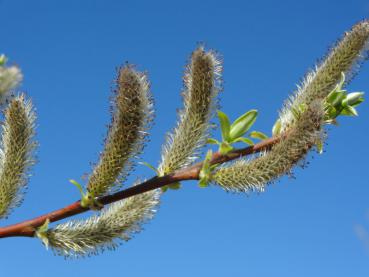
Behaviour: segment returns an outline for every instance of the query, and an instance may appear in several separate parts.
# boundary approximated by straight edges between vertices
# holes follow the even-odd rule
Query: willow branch
[[[202,161],[186,168],[182,169],[161,177],[156,176],[140,184],[115,193],[110,195],[104,196],[99,198],[98,201],[104,205],[106,205],[123,199],[162,187],[173,183],[188,180],[198,180],[200,171],[202,167]],[[50,222],[55,222],[87,211],[90,209],[81,207],[79,200],[62,208],[26,221],[0,228],[0,238],[12,237],[16,236],[33,237],[35,233],[36,228],[41,226],[48,218]],[[234,150],[226,155],[222,155],[218,152],[214,153],[210,162],[212,164],[221,164],[238,158],[269,149],[275,144],[279,142],[280,137],[274,137],[265,140],[255,145],[240,149]]]

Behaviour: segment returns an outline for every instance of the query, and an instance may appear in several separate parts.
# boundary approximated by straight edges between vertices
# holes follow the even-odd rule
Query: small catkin
[[[120,68],[117,80],[117,87],[115,91],[115,97],[113,101],[112,114],[112,122],[109,128],[103,151],[100,156],[100,160],[95,167],[89,179],[87,187],[88,191],[95,197],[107,194],[117,190],[126,178],[133,167],[132,159],[138,156],[142,151],[147,135],[146,131],[152,122],[153,114],[153,105],[151,95],[149,91],[149,84],[145,75],[136,71],[132,66],[130,65]]]
[[[28,100],[26,100],[24,95],[19,95],[11,100],[4,112],[5,119],[2,128],[2,136],[0,144],[0,218],[5,217],[10,213],[11,209],[21,204],[23,197],[24,188],[26,187],[30,166],[34,164],[34,159],[33,154],[36,144],[33,140],[35,132],[35,114],[33,110],[32,103]]]
[[[49,229],[46,233],[48,244],[57,255],[61,255],[67,257],[80,257],[96,255],[106,249],[113,250],[120,244],[120,241],[127,241],[131,239],[134,234],[142,230],[142,224],[153,217],[159,202],[160,191],[156,190],[141,194],[113,203],[108,207],[101,211],[100,215],[96,215],[84,220],[74,220],[58,225],[53,229]]]
[[[190,64],[187,67],[184,78],[184,88],[183,95],[184,107],[179,113],[179,117],[176,128],[167,137],[162,150],[162,160],[158,170],[160,175],[166,174],[190,164],[197,158],[199,149],[204,146],[209,133],[209,122],[214,112],[217,103],[216,98],[220,90],[222,65],[213,51],[206,52],[201,46],[192,53]]]
[[[294,166],[303,159],[309,150],[315,145],[317,141],[322,139],[322,133],[321,129],[323,122],[323,116],[324,112],[323,107],[319,102],[315,102],[301,115],[300,120],[296,121],[294,125],[290,130],[287,137],[284,138],[268,152],[250,161],[242,159],[228,165],[223,166],[216,170],[211,176],[211,182],[220,186],[226,190],[236,192],[263,191],[266,185],[285,174],[289,173]]]
[[[293,122],[294,118],[293,114],[291,110],[302,104],[308,105],[313,101],[320,99],[324,99],[334,88],[341,79],[341,74],[345,73],[347,82],[351,79],[357,71],[361,63],[367,58],[369,43],[369,21],[365,20],[353,26],[351,30],[345,33],[343,36],[330,51],[326,57],[320,64],[316,66],[315,70],[309,71],[302,83],[294,94],[286,103],[284,107],[280,113],[280,117],[282,125],[282,131],[287,130],[289,125]]]

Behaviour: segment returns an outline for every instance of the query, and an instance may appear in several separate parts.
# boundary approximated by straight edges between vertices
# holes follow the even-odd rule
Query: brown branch
[[[126,198],[152,190],[177,182],[187,180],[197,180],[202,166],[202,161],[189,167],[177,171],[171,174],[160,177],[154,177],[140,184],[107,196],[99,198],[98,201],[104,205],[112,203]],[[90,209],[81,207],[80,201],[77,201],[65,207],[43,215],[35,218],[12,225],[0,228],[0,238],[11,237],[15,236],[32,237],[34,236],[36,228],[40,226],[48,219],[52,222],[58,221],[87,211]],[[218,152],[214,153],[210,162],[212,164],[220,164],[226,162],[248,155],[269,149],[280,140],[280,137],[272,137],[252,146],[232,151],[226,155],[222,155]]]

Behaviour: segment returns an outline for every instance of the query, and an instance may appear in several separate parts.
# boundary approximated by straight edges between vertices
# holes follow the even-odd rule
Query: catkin
[[[335,46],[331,48],[329,53],[315,69],[307,73],[302,83],[291,97],[286,102],[280,114],[280,118],[282,126],[282,131],[287,130],[290,125],[294,120],[292,109],[297,108],[302,104],[308,105],[312,102],[318,99],[323,100],[335,87],[341,79],[341,74],[345,73],[347,82],[351,79],[357,71],[361,63],[367,58],[369,43],[369,21],[365,20],[353,26],[351,30],[345,33],[341,39],[337,42]]]
[[[28,100],[26,100],[24,95],[19,95],[11,100],[4,112],[5,120],[2,126],[2,135],[0,145],[0,218],[5,217],[10,213],[11,209],[21,204],[23,197],[24,188],[26,187],[30,166],[34,164],[34,159],[33,154],[36,143],[32,140],[35,133],[35,114],[33,110],[32,103]]]
[[[274,146],[271,150],[264,154],[249,161],[242,159],[230,164],[221,167],[214,172],[211,177],[211,181],[229,191],[233,191],[237,192],[254,190],[261,191],[265,188],[265,185],[285,174],[289,173],[293,167],[303,160],[307,153],[315,144],[320,143],[323,138],[322,125],[323,127],[324,110],[323,103],[325,98],[335,87],[340,82],[342,72],[351,77],[361,62],[367,56],[369,32],[369,21],[363,21],[354,26],[349,32],[345,33],[343,37],[330,52],[324,60],[313,71],[309,72],[295,94],[286,102],[280,114],[283,135],[281,141]],[[300,114],[297,117],[294,111],[298,110]]]
[[[184,78],[184,88],[183,95],[184,107],[179,113],[179,117],[176,128],[172,132],[168,134],[162,150],[162,158],[158,170],[160,175],[168,174],[173,171],[191,164],[198,156],[200,148],[204,146],[209,133],[209,121],[212,116],[217,103],[216,98],[220,89],[220,76],[222,68],[220,62],[213,51],[206,52],[201,46],[192,53],[191,61],[186,70]]]
[[[139,232],[142,228],[142,224],[153,217],[159,202],[160,191],[156,190],[141,194],[113,203],[108,207],[103,209],[99,215],[94,215],[84,220],[74,220],[58,225],[54,229],[49,229],[46,233],[48,244],[56,254],[68,257],[80,257],[98,254],[106,249],[113,250],[118,246],[121,241],[127,241],[131,239],[134,234]]]
[[[89,178],[87,188],[90,193],[95,197],[110,193],[119,189],[133,167],[132,159],[138,156],[142,151],[147,135],[147,130],[152,120],[153,115],[151,95],[149,91],[149,84],[145,75],[136,71],[131,65],[120,68],[117,80],[117,85],[113,102],[112,113],[112,122],[109,128],[103,151],[100,156],[100,159]]]

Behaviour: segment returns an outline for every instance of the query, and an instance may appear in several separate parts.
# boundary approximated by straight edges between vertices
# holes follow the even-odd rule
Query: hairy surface
[[[212,176],[212,181],[226,189],[232,191],[244,191],[255,190],[262,191],[266,184],[287,173],[304,158],[309,149],[322,140],[322,130],[324,112],[323,105],[324,100],[340,81],[342,71],[352,77],[354,71],[367,55],[369,34],[369,21],[363,21],[353,27],[351,31],[347,32],[322,62],[315,70],[308,73],[302,84],[291,98],[286,103],[280,114],[280,118],[282,125],[282,131],[286,136],[268,152],[261,156],[250,161],[240,160],[230,165],[222,167],[214,172]],[[292,110],[298,110],[304,104],[304,112],[300,110],[301,115],[297,116]]]
[[[26,100],[24,95],[20,95],[11,100],[4,113],[5,120],[2,126],[2,135],[0,147],[0,218],[6,216],[10,213],[11,209],[19,205],[23,198],[23,191],[27,183],[29,167],[34,164],[33,150],[34,150],[36,143],[32,140],[35,133],[34,127],[35,116],[31,102]]]
[[[250,161],[242,159],[228,165],[218,168],[211,176],[211,181],[215,184],[219,185],[228,191],[240,192],[255,191],[264,191],[264,186],[283,175],[290,172],[293,167],[304,158],[307,153],[322,137],[322,133],[321,129],[323,122],[323,106],[319,103],[314,103],[308,110],[303,113],[301,117],[290,130],[287,136],[278,143],[268,152],[261,156]]]
[[[142,228],[142,224],[153,217],[156,211],[155,209],[159,203],[159,191],[155,190],[134,196],[127,199],[116,202],[103,210],[100,215],[95,215],[85,220],[75,220],[62,224],[58,225],[53,229],[48,230],[46,234],[49,246],[53,249],[56,254],[68,257],[80,257],[98,254],[106,249],[113,250],[119,245],[120,241],[127,241],[131,239],[134,234],[139,232]]]
[[[220,89],[220,76],[222,68],[220,62],[212,51],[206,53],[201,46],[192,53],[191,61],[186,70],[184,78],[184,89],[183,93],[184,107],[179,113],[179,119],[176,127],[167,137],[162,152],[162,160],[158,170],[161,176],[190,164],[197,158],[199,149],[204,146],[209,132],[209,121],[213,114],[216,103],[216,97]]]
[[[282,131],[288,130],[289,125],[293,122],[294,118],[292,111],[292,108],[297,108],[299,105],[304,104],[308,105],[313,101],[320,99],[324,99],[334,88],[341,78],[341,73],[344,72],[349,81],[354,75],[363,61],[367,58],[369,43],[369,21],[365,20],[353,26],[353,28],[342,37],[330,51],[325,59],[313,70],[308,73],[302,83],[294,94],[286,103],[280,114],[280,117],[282,125]]]
[[[149,91],[149,84],[145,75],[134,70],[132,66],[125,66],[120,69],[117,81],[117,87],[115,91],[115,97],[113,101],[112,114],[112,122],[109,127],[104,149],[100,156],[100,160],[95,167],[89,179],[87,187],[88,191],[95,197],[116,191],[121,185],[128,175],[133,166],[132,159],[141,153],[147,136],[146,131],[150,124],[153,116],[151,95]]]

